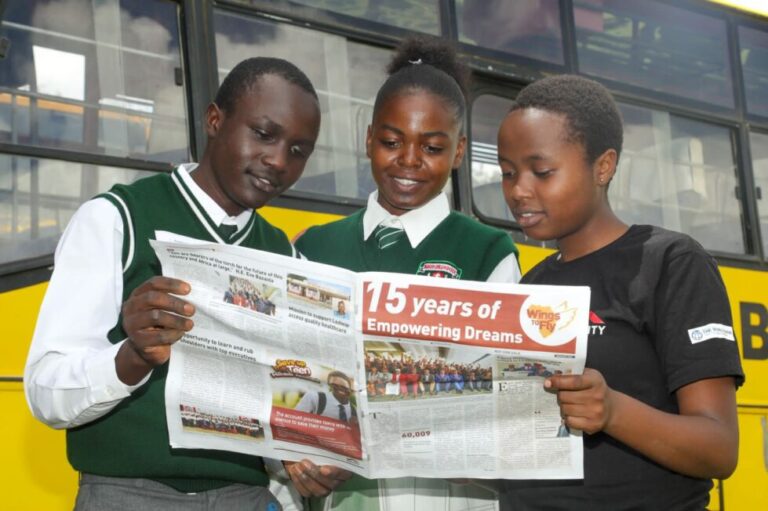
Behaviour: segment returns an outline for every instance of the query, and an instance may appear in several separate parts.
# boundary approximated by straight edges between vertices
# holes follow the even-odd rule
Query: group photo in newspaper
[[[369,478],[417,477],[519,479],[583,478],[583,450],[580,431],[571,431],[562,421],[555,394],[544,390],[543,379],[556,374],[582,374],[586,358],[590,288],[491,283],[388,273],[356,273],[326,265],[235,246],[162,240],[152,242],[166,276],[190,282],[192,293],[184,298],[196,306],[195,327],[173,346],[166,387],[167,418],[171,447],[226,450],[292,461],[308,458],[316,463],[335,465]]]

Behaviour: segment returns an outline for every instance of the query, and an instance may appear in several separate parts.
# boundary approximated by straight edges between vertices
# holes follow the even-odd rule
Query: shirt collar
[[[369,196],[367,206],[363,218],[363,239],[367,241],[377,226],[381,224],[403,228],[412,247],[416,248],[450,213],[450,208],[447,196],[442,192],[424,205],[399,216],[393,215],[384,209],[378,202],[378,191],[374,191]]]
[[[235,216],[230,216],[192,179],[191,173],[198,167],[198,163],[187,163],[179,165],[180,170],[179,175],[193,195],[209,217],[217,226],[224,224],[237,226],[238,231],[244,228],[253,214],[253,210],[247,209]]]

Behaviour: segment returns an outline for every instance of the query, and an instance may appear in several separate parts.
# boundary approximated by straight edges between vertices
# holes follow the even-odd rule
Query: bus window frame
[[[286,0],[252,0],[249,4],[236,0],[173,0],[177,5],[180,52],[190,155],[196,161],[205,147],[204,113],[218,86],[215,39],[206,36],[214,32],[214,11],[218,9],[340,36],[354,42],[391,49],[405,36],[420,33],[407,29],[311,7],[292,4]],[[720,261],[730,266],[754,268],[768,266],[768,253],[763,249],[755,191],[749,136],[750,130],[768,133],[768,118],[748,113],[739,50],[738,26],[768,31],[768,18],[700,0],[657,0],[683,9],[724,19],[736,107],[732,109],[694,101],[655,91],[595,77],[609,88],[619,102],[662,110],[688,118],[727,127],[733,134],[732,145],[743,209],[742,224],[747,254],[711,252]],[[440,36],[453,41],[463,62],[469,66],[473,75],[473,84],[468,96],[466,134],[471,137],[472,102],[481,95],[488,94],[510,97],[509,90],[519,91],[525,84],[551,73],[579,72],[573,0],[559,0],[564,63],[561,65],[459,42],[456,8],[454,0],[439,0],[437,4],[440,24]],[[0,143],[0,153],[29,157],[49,158],[79,163],[164,172],[172,166],[156,162],[35,146]],[[365,205],[363,200],[289,190],[271,204],[278,207],[347,215]],[[528,244],[521,230],[512,222],[487,217],[478,212],[473,202],[470,149],[460,169],[454,174],[453,197],[456,208],[489,224],[508,229],[516,240]],[[0,264],[1,292],[46,280],[50,275],[51,255]],[[0,0],[0,8],[7,3]]]

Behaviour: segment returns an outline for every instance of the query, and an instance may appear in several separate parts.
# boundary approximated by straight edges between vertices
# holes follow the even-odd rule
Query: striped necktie
[[[405,236],[405,232],[402,228],[389,226],[379,225],[374,232],[374,235],[379,249],[385,249],[395,244]]]

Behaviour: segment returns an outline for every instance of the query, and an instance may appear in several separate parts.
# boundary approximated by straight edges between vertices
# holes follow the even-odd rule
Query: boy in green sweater
[[[200,162],[181,165],[171,174],[156,175],[129,185],[120,185],[83,205],[72,219],[56,251],[56,266],[40,313],[25,372],[25,393],[35,416],[52,427],[66,429],[69,462],[81,473],[76,510],[174,510],[199,509],[278,510],[279,506],[267,489],[268,480],[261,457],[206,450],[171,450],[165,417],[164,388],[171,345],[193,327],[194,307],[177,296],[189,293],[188,283],[160,276],[161,267],[148,242],[162,231],[213,242],[235,244],[290,255],[294,252],[284,233],[267,222],[255,211],[296,182],[313,150],[319,132],[320,114],[316,92],[304,73],[286,60],[254,57],[238,64],[222,83],[214,102],[207,109],[205,120],[208,141]]]

